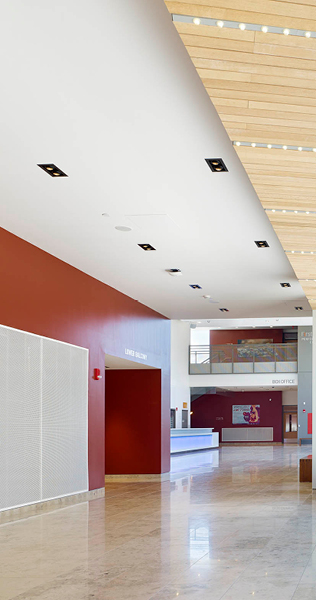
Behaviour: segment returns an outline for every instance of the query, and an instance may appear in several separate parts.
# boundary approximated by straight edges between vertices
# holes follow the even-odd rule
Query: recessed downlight
[[[115,229],[122,232],[127,232],[132,231],[132,228],[127,226],[115,226]]]
[[[229,309],[225,308],[220,308],[218,309],[222,312],[229,312]]]
[[[196,25],[200,25],[201,22],[200,18],[195,17],[194,19],[193,17],[193,23]]]
[[[291,286],[291,284],[287,282],[284,282],[280,283],[280,286],[283,288],[290,288]]]
[[[265,240],[258,240],[260,241],[255,241],[255,245],[256,244],[258,248],[265,248],[269,247],[269,245],[267,241]]]
[[[202,289],[200,285],[196,284],[189,284],[190,287],[195,290],[196,289]]]
[[[295,307],[295,310],[300,311],[304,310],[303,309],[303,307],[299,306]]]
[[[143,249],[143,250],[148,251],[154,251],[156,250],[152,245],[148,244],[139,244],[137,245]]]
[[[205,160],[208,165],[213,172],[228,172],[228,170],[222,158],[216,158],[212,159],[208,158]]]
[[[48,164],[38,164],[39,167],[52,177],[68,177],[68,175],[58,168],[55,164],[50,163]]]

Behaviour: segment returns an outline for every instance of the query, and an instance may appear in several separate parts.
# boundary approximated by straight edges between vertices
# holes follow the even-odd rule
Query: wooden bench
[[[301,444],[302,440],[306,440],[310,442],[311,444],[312,442],[312,438],[299,438],[299,446],[303,445],[302,444],[302,442]]]
[[[309,455],[305,457],[300,459],[299,476],[300,483],[301,482],[312,482],[312,455]]]

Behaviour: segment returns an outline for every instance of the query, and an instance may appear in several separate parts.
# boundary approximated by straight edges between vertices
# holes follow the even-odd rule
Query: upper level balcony
[[[282,373],[295,373],[298,371],[297,354],[297,343],[282,343],[280,344],[239,344],[235,345],[231,344],[221,345],[201,346],[191,345],[189,349],[189,374],[227,374]]]

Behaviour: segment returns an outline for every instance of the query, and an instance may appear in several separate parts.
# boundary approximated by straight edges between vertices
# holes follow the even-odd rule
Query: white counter
[[[213,432],[213,428],[188,428],[186,429],[171,429],[170,436],[170,450],[171,454],[205,449],[218,448],[219,446],[219,433]]]

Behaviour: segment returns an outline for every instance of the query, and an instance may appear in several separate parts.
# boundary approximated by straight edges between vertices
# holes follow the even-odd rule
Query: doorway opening
[[[167,427],[169,423],[169,414],[162,415],[161,398],[162,389],[161,370],[148,365],[110,355],[105,355],[105,475],[154,474],[162,472],[162,447],[166,446],[170,454],[170,442],[163,439],[162,432],[166,425],[164,419],[168,418]]]
[[[284,443],[297,443],[298,433],[298,423],[297,406],[293,405],[289,405],[287,406],[283,406],[283,439]]]

